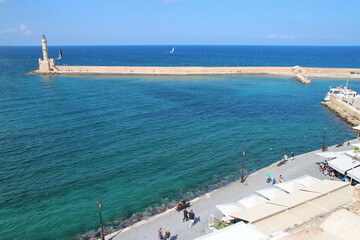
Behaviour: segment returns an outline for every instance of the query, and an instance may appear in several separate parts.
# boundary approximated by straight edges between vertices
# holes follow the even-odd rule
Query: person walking
[[[295,159],[294,156],[294,152],[292,150],[291,155],[291,160],[293,161]]]
[[[162,228],[160,227],[158,231],[158,239],[163,239]]]
[[[184,208],[183,215],[184,213],[183,222],[185,221],[188,221],[189,220],[188,211],[185,209]]]
[[[274,174],[272,174],[272,178],[271,183],[272,185],[276,184],[276,180]]]
[[[190,222],[191,222],[190,227],[192,227],[195,221],[195,217],[196,218],[194,213],[193,210],[190,210],[189,214],[188,214]]]
[[[167,229],[164,236],[165,239],[169,239],[171,236],[170,230],[168,229]]]

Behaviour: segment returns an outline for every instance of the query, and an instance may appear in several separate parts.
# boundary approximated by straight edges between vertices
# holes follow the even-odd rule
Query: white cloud
[[[25,35],[30,35],[34,33],[29,29],[28,29],[22,33]]]
[[[268,35],[267,38],[276,39],[291,39],[295,37],[294,35],[284,35],[270,34],[272,35]]]
[[[22,31],[26,30],[27,26],[24,24],[20,24],[20,31]]]
[[[28,29],[28,27],[24,24],[20,24],[20,31],[21,31],[23,35],[29,35],[36,34],[39,32],[35,31],[35,32],[30,29]]]
[[[16,29],[6,29],[4,30],[0,30],[0,34],[7,33],[11,33],[19,31]]]
[[[0,28],[0,34],[11,33],[19,32],[23,34],[24,35],[29,35],[38,34],[38,32],[36,31],[32,31],[31,29],[27,29],[29,28],[24,24],[20,24],[20,27],[17,29],[12,28],[1,30]]]

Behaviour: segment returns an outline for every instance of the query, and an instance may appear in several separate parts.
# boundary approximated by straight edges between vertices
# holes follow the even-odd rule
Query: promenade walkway
[[[205,235],[211,232],[208,227],[208,217],[211,213],[218,219],[222,219],[222,214],[214,205],[236,201],[260,189],[271,186],[266,181],[266,172],[274,173],[277,181],[280,174],[284,177],[285,181],[293,179],[304,175],[308,175],[320,179],[330,179],[319,172],[317,163],[326,160],[314,153],[322,151],[318,150],[313,152],[308,153],[295,157],[294,161],[289,160],[287,163],[277,167],[276,163],[262,169],[248,176],[244,185],[237,181],[200,197],[191,201],[191,208],[200,219],[193,227],[190,227],[188,222],[183,223],[183,212],[178,212],[172,209],[131,226],[120,232],[116,233],[112,236],[107,236],[107,239],[119,240],[124,239],[157,239],[157,231],[159,227],[162,227],[164,233],[169,227],[173,240],[178,239],[184,240],[197,238]],[[328,151],[342,151],[354,149],[354,146],[348,145],[347,141],[343,146],[339,147],[332,146],[328,148]],[[360,141],[351,139],[350,143],[359,143]]]

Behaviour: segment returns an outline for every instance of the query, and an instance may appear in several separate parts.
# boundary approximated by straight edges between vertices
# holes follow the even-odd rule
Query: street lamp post
[[[323,145],[322,150],[323,152],[327,150],[325,145],[325,141],[326,137],[327,126],[325,126],[325,130],[324,134]]]
[[[243,153],[243,157],[242,168],[242,173],[240,182],[243,183],[244,183],[244,164],[246,151],[244,149]]]
[[[104,236],[103,225],[102,221],[101,208],[102,203],[100,200],[96,202],[98,206],[100,215],[101,230],[101,240],[105,240]]]

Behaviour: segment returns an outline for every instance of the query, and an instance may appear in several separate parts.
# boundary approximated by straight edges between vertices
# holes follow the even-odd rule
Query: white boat
[[[171,53],[173,53],[175,49],[174,46],[170,52]]]
[[[60,60],[62,57],[62,52],[60,47],[59,50],[59,57],[56,59]]]
[[[326,101],[330,101],[330,97],[331,95],[335,95],[339,97],[345,101],[347,102],[350,99],[359,98],[360,96],[357,92],[351,89],[349,89],[346,87],[342,88],[338,86],[339,87],[333,88],[330,87],[330,90],[326,95],[324,99]]]

